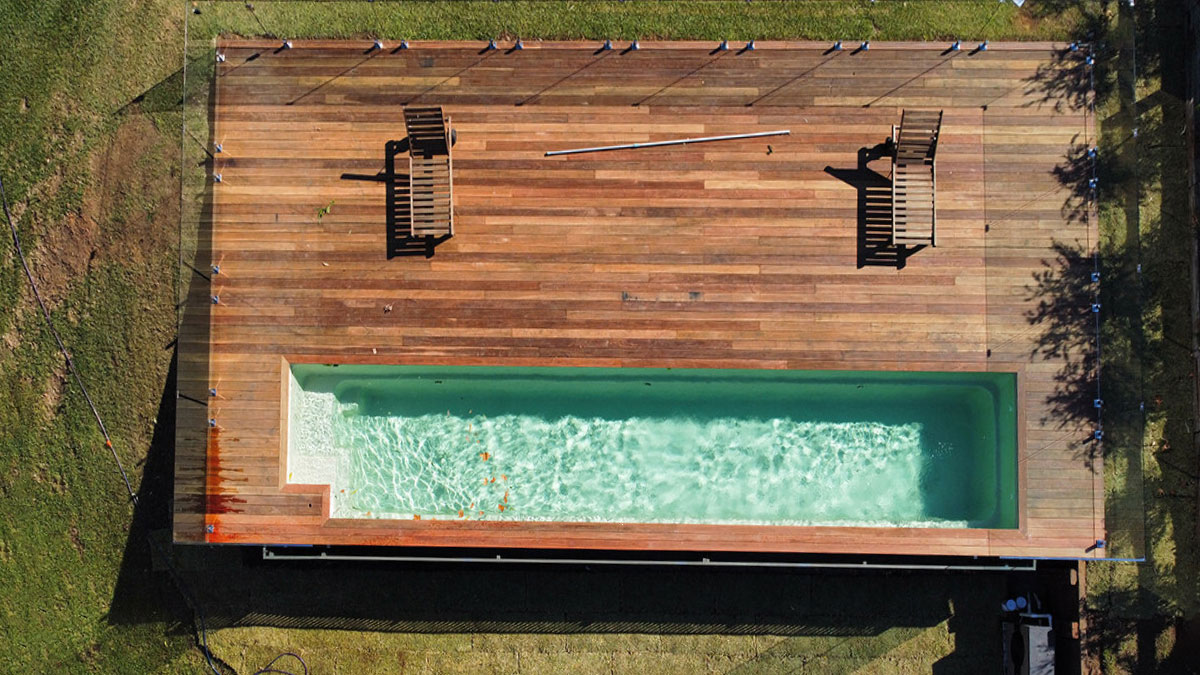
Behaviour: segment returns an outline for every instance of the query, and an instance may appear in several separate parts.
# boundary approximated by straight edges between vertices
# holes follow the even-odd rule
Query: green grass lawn
[[[1062,38],[1076,28],[1080,15],[1073,11],[1035,18],[1030,12],[988,0],[916,0],[887,2],[810,0],[759,1],[729,0],[685,0],[681,1],[635,0],[624,2],[605,0],[520,0],[498,3],[491,0],[466,0],[458,2],[259,2],[252,13],[239,2],[201,4],[201,18],[225,32],[247,35],[268,34],[281,37],[373,37],[420,39],[485,39],[507,37],[554,39],[712,39],[790,39],[917,40],[954,39],[1029,40]]]
[[[1110,54],[1101,70],[1107,74],[1101,88],[1110,92],[1096,111],[1102,136],[1101,183],[1109,186],[1101,200],[1101,249],[1105,257],[1105,275],[1115,280],[1103,289],[1102,305],[1112,312],[1104,331],[1106,385],[1106,438],[1110,438],[1106,479],[1109,528],[1117,533],[1113,555],[1145,556],[1146,563],[1101,563],[1089,565],[1088,612],[1095,629],[1088,652],[1105,672],[1200,672],[1200,576],[1200,542],[1197,538],[1197,455],[1192,435],[1195,383],[1191,367],[1188,251],[1192,232],[1187,220],[1187,181],[1185,171],[1183,84],[1184,21],[1179,3],[1158,3],[1132,10],[1111,11],[1111,42],[1121,56]],[[1135,40],[1139,58],[1135,76],[1129,41]],[[1136,86],[1137,106],[1131,103]]]
[[[197,145],[188,141],[188,159],[181,164],[179,91],[185,4],[172,1],[0,0],[0,170],[24,244],[52,312],[143,498],[136,517],[78,390],[66,373],[27,289],[6,236],[0,247],[0,672],[204,672],[204,663],[191,643],[190,614],[162,571],[153,571],[144,535],[166,527],[171,475],[172,373],[180,180],[195,185]],[[579,604],[617,593],[637,625],[597,633],[573,621],[569,609],[533,600],[538,587],[498,574],[467,582],[463,570],[436,575],[388,570],[296,570],[247,565],[237,554],[190,551],[181,562],[206,607],[218,618],[213,650],[241,672],[251,672],[283,649],[300,649],[323,672],[425,670],[609,670],[754,672],[802,667],[835,672],[928,672],[932,663],[952,673],[995,655],[984,613],[1005,589],[996,576],[881,576],[865,582],[848,576],[746,574],[691,594],[715,604],[688,605],[685,587],[659,599],[667,613],[653,614],[637,601],[656,580],[640,573],[596,583],[548,576]],[[218,34],[431,39],[541,38],[812,39],[1067,39],[1085,29],[1089,18],[1075,9],[1045,15],[988,0],[836,1],[549,1],[489,2],[256,2],[252,13],[241,2],[199,3],[200,14],[187,17],[197,60],[190,68],[189,83],[202,85],[208,40]],[[1094,607],[1129,620],[1107,625],[1113,637],[1097,647],[1113,668],[1170,662],[1175,617],[1195,615],[1195,539],[1187,540],[1186,478],[1170,467],[1188,465],[1183,399],[1191,381],[1165,336],[1188,343],[1186,306],[1166,281],[1178,272],[1176,205],[1156,195],[1181,193],[1169,168],[1179,157],[1164,150],[1140,155],[1148,180],[1136,200],[1147,259],[1163,259],[1146,326],[1156,336],[1144,352],[1163,407],[1151,411],[1147,452],[1152,565],[1095,567]],[[1142,124],[1169,139],[1178,104],[1169,77],[1147,68],[1141,78]],[[379,620],[391,611],[427,619],[373,633],[363,621],[335,631],[330,616]],[[478,603],[490,603],[517,628],[511,634],[489,635],[475,622]],[[1111,245],[1128,248],[1126,208],[1106,208],[1103,226]],[[759,629],[696,628],[698,635],[674,634],[682,622],[710,614]],[[321,616],[317,631],[255,614],[290,617]],[[1105,124],[1106,144],[1120,143],[1120,107]],[[405,582],[426,584],[425,594],[395,597]],[[729,584],[747,586],[740,594],[724,595]],[[1157,20],[1152,2],[1138,9]],[[554,634],[560,619],[572,632]]]

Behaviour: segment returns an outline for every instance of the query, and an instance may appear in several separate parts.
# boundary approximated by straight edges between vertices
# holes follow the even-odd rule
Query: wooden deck
[[[203,228],[196,266],[220,265],[210,286],[195,275],[182,332],[176,464],[175,540],[187,542],[424,545],[1060,556],[1084,556],[1104,533],[1101,461],[1091,459],[1088,378],[1082,355],[1052,350],[1066,335],[1092,327],[1086,297],[1056,297],[1087,267],[1058,259],[1056,244],[1086,258],[1095,243],[1094,217],[1082,222],[1068,208],[1080,186],[1061,183],[1054,171],[1095,140],[1085,94],[1072,89],[1083,62],[1049,44],[999,44],[982,53],[946,52],[939,45],[873,44],[868,52],[825,52],[825,45],[760,43],[757,50],[714,52],[712,44],[644,43],[639,51],[599,51],[591,44],[527,44],[523,51],[482,51],[479,44],[433,43],[371,51],[368,43],[298,42],[288,51],[266,42],[221,42],[212,116],[219,182],[211,185],[211,221]],[[329,519],[326,486],[286,485],[282,470],[281,384],[285,362],[996,371],[1019,372],[1021,529],[969,530],[358,520]],[[387,141],[403,139],[403,105],[442,105],[458,133],[454,164],[455,236],[437,245],[434,255],[388,255],[385,184],[342,177],[383,171]],[[938,248],[921,248],[900,260],[890,244],[889,158],[882,146],[904,107],[945,110],[938,152]],[[791,128],[787,137],[545,158],[546,150]]]

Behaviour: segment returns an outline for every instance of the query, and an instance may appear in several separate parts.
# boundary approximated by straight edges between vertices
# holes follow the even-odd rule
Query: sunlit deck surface
[[[827,45],[759,43],[753,52],[694,43],[643,43],[637,52],[579,43],[529,44],[521,52],[460,43],[413,43],[409,49],[368,50],[369,42],[297,42],[288,51],[266,42],[227,41],[220,43],[210,141],[222,144],[196,269],[219,264],[211,285],[194,275],[181,340],[179,401],[174,539],[191,542],[882,553],[893,554],[1088,556],[1104,533],[1101,464],[1093,445],[1091,361],[1080,337],[1093,329],[1089,287],[1096,223],[1077,198],[1087,190],[1079,159],[1095,138],[1083,56],[1050,44],[994,44],[985,52],[947,52],[942,44],[872,44],[868,52],[826,52]],[[281,418],[286,362],[485,365],[539,365],[1018,372],[1021,514],[1018,530],[660,525],[329,519],[327,485],[286,485]],[[384,183],[342,175],[374,176],[384,169],[386,142],[404,138],[402,106],[441,105],[458,131],[454,160],[455,235],[428,257],[389,250]],[[888,157],[882,147],[904,107],[945,110],[937,157],[938,245],[899,257],[888,243]],[[546,150],[790,128],[786,137],[546,158]]]

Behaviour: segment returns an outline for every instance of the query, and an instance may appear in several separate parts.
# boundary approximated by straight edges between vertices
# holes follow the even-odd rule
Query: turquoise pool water
[[[289,393],[288,481],[331,485],[334,517],[691,523],[724,523],[1011,528],[1017,525],[1015,375],[1010,373],[902,373],[827,371],[292,365]]]

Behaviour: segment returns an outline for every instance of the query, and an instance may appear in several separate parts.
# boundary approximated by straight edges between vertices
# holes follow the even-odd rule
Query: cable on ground
[[[113,445],[105,425],[60,335],[54,325],[47,307],[42,298],[23,251],[18,231],[11,217],[2,178],[0,178],[0,201],[17,255],[34,296],[40,308],[44,320],[66,362],[70,373],[82,392],[121,476],[131,503],[136,507],[139,502],[137,493],[133,489],[127,473]],[[207,630],[203,612],[175,567],[170,557],[153,538],[147,535],[147,541],[155,552],[161,557],[177,589],[193,612],[197,646],[203,654],[209,667],[215,675],[224,675],[216,666],[207,641]],[[285,651],[253,675],[264,675],[270,673],[284,675],[297,675],[293,672],[274,668],[275,664],[285,657],[292,657],[302,665],[304,675],[308,675],[309,671],[307,664],[299,655]]]

